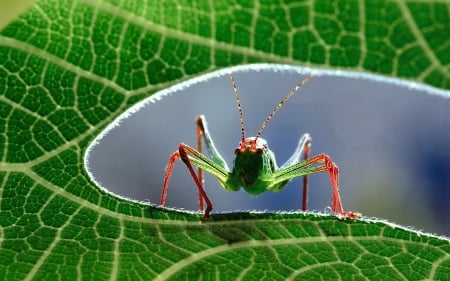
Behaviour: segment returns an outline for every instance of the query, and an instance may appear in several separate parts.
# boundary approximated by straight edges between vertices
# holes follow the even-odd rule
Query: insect
[[[198,116],[196,122],[197,150],[183,143],[179,143],[179,149],[171,154],[166,170],[160,202],[160,206],[164,206],[175,161],[180,159],[184,162],[198,189],[199,197],[199,210],[204,211],[202,222],[207,220],[212,209],[212,203],[205,191],[204,187],[203,170],[215,176],[223,188],[229,191],[237,191],[242,188],[251,195],[257,195],[267,191],[277,192],[283,189],[291,179],[303,176],[303,192],[302,209],[306,212],[308,201],[308,174],[327,172],[331,181],[332,191],[332,198],[331,207],[332,213],[344,218],[357,218],[362,214],[351,212],[344,212],[339,193],[339,169],[329,156],[323,153],[309,158],[311,143],[311,136],[307,133],[301,136],[294,152],[284,164],[278,167],[276,162],[275,155],[269,148],[267,142],[260,136],[271,119],[288,100],[296,92],[311,79],[313,75],[309,75],[292,89],[280,102],[266,118],[254,137],[246,137],[243,114],[236,84],[232,74],[230,74],[231,81],[240,117],[241,140],[238,146],[234,151],[235,156],[234,167],[230,170],[223,158],[217,150],[208,129],[206,118],[202,115]],[[209,156],[202,154],[202,136]],[[193,166],[198,168],[197,173]],[[206,209],[203,208],[206,202]]]

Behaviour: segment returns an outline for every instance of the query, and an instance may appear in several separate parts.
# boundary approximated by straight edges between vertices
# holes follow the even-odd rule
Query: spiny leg
[[[206,119],[204,115],[199,115],[197,118],[197,126],[203,137],[210,159],[224,169],[224,170],[229,171],[229,169],[225,161],[216,148],[212,138],[209,132]]]
[[[204,212],[204,214],[202,218],[202,222],[205,222],[207,220],[212,209],[212,204],[204,189],[203,184],[198,177],[193,168],[188,156],[186,152],[186,148],[187,146],[182,143],[179,147],[179,154],[181,159],[186,165],[194,181],[198,188],[199,194],[199,202],[201,202],[201,204],[198,208],[202,208],[201,210],[203,210],[203,201],[204,200],[206,204],[206,208]]]
[[[199,118],[197,118],[196,127],[197,145],[197,149],[201,154],[202,152],[202,139],[203,131],[199,125],[198,126],[198,122]],[[199,166],[197,171],[198,173],[198,179],[203,189],[204,189],[204,183],[203,168],[202,170]],[[199,211],[203,211],[204,209],[203,201],[204,203],[204,201],[202,196],[200,192],[199,193],[198,195]]]
[[[219,165],[224,169],[228,171],[229,170],[227,165],[223,158],[220,154],[215,147],[214,143],[209,132],[206,119],[204,115],[198,115],[196,122],[197,144],[197,149],[199,153],[202,153],[202,136],[203,138],[209,155],[213,162]],[[202,167],[198,167],[198,177],[201,184],[204,189],[204,175]],[[199,210],[202,211],[203,209],[203,198],[199,192]]]
[[[303,176],[303,194],[302,209],[303,211],[307,211],[308,207],[308,175],[304,175],[306,176]],[[304,159],[307,160],[309,156],[311,145],[311,141],[310,141],[305,144],[303,153],[304,155]]]
[[[206,201],[206,209],[202,221],[204,221],[208,218],[212,208],[212,204],[206,193],[200,180],[194,170],[192,166],[195,166],[215,176],[220,183],[225,187],[224,183],[225,183],[230,175],[229,170],[225,162],[216,149],[208,131],[206,121],[203,116],[200,116],[197,123],[203,135],[210,157],[209,158],[191,147],[182,143],[179,145],[179,149],[171,154],[166,170],[161,198],[160,201],[160,206],[164,206],[170,180],[172,174],[175,161],[181,159],[187,167],[198,189],[199,197]]]
[[[168,166],[167,164],[166,170],[166,174],[165,172],[163,187],[160,200],[160,206],[164,206],[165,204],[166,199],[168,190],[168,188],[172,173],[174,165],[175,160],[180,159],[180,156],[178,151],[172,153],[169,159]]]
[[[164,206],[166,200],[168,188],[170,180],[173,170],[175,160],[180,159],[184,162],[188,169],[194,181],[198,188],[199,196],[200,199],[205,201],[207,206],[202,219],[203,223],[208,217],[212,209],[212,204],[206,193],[200,180],[194,170],[192,166],[191,161],[187,155],[196,155],[196,152],[193,153],[194,150],[185,144],[181,143],[179,146],[179,150],[171,154],[168,165],[167,164],[166,173],[164,179],[163,188],[160,200],[160,206]]]
[[[310,152],[312,139],[310,135],[306,133],[306,134],[302,135],[294,152],[290,158],[280,167],[280,170],[294,165],[304,160],[308,159]],[[303,176],[303,191],[302,206],[302,210],[305,211],[308,209],[308,174]]]
[[[332,187],[332,201],[331,208],[333,214],[338,214],[346,218],[353,218],[360,217],[362,214],[351,212],[344,212],[341,201],[339,193],[339,169],[337,165],[333,163],[329,156],[325,154],[320,154],[318,155],[296,164],[279,170],[273,175],[277,182],[289,180],[293,178],[310,174],[322,172],[328,172],[330,179]],[[319,166],[313,166],[319,164]]]

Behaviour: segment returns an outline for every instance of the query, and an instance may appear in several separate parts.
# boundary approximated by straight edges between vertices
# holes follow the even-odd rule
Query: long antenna
[[[230,73],[230,80],[231,80],[237,105],[240,117],[241,134],[242,138],[242,143],[244,143],[245,137],[245,131],[244,120],[241,106],[240,99],[238,93],[236,84],[234,79],[232,75],[232,73]]]
[[[267,117],[258,131],[255,137],[257,139],[259,138],[262,132],[271,119],[276,113],[288,100],[291,96],[295,93],[303,86],[312,78],[312,74],[310,74],[302,80],[300,83],[296,85],[296,87],[291,90],[280,102]]]

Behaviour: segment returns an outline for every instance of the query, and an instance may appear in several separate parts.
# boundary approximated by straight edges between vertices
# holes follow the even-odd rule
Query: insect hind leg
[[[212,204],[204,189],[203,183],[201,181],[198,176],[195,172],[189,159],[187,150],[191,149],[187,146],[185,144],[181,143],[178,150],[180,158],[184,162],[187,167],[189,172],[198,188],[199,196],[199,205],[201,201],[202,212],[203,206],[203,200],[204,200],[206,204],[206,208],[203,215],[202,222],[204,222],[207,220],[212,209]]]
[[[168,189],[169,183],[172,175],[174,164],[176,160],[182,160],[187,167],[192,177],[198,188],[199,196],[199,205],[201,201],[201,205],[198,210],[203,211],[203,201],[206,201],[207,207],[203,220],[206,220],[209,214],[212,209],[212,204],[205,191],[202,182],[203,184],[202,178],[195,174],[191,163],[187,155],[186,150],[186,144],[181,143],[178,150],[171,154],[168,164],[166,168],[166,173],[164,179],[163,187],[160,199],[160,206],[164,206],[166,200]]]
[[[323,153],[318,155],[314,156],[303,161],[293,165],[277,171],[274,175],[275,181],[281,181],[310,174],[324,172],[328,172],[332,187],[332,201],[331,205],[332,213],[338,215],[343,218],[356,218],[361,217],[361,213],[349,212],[344,212],[341,201],[339,193],[339,170],[338,166],[334,163],[328,155]]]
[[[198,152],[203,153],[202,148],[202,137],[204,142],[210,158],[216,163],[223,167],[225,170],[229,170],[227,165],[223,158],[218,151],[215,146],[212,138],[209,132],[206,119],[204,115],[199,115],[196,120],[197,149]],[[198,167],[197,172],[199,182],[204,189],[204,174],[202,168]],[[199,210],[203,212],[203,207],[204,199],[203,197],[199,192]]]
[[[202,152],[202,136],[205,136],[203,127],[201,123],[201,116],[199,116],[198,118],[197,116],[196,129],[197,145],[197,149],[201,154]],[[204,176],[203,171],[204,170],[199,167],[198,166],[197,173],[199,182],[203,189],[204,189]],[[198,196],[199,210],[202,211],[204,210],[204,201],[201,193],[199,190]]]
[[[310,135],[307,133],[301,136],[297,145],[296,149],[292,155],[280,168],[280,169],[288,167],[297,164],[303,160],[307,160],[309,156],[311,147],[312,139]],[[308,174],[303,176],[302,201],[302,210],[305,211],[308,209],[308,186],[309,188]]]

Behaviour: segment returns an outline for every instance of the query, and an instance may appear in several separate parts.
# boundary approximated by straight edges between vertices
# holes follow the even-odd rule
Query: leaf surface
[[[424,235],[384,223],[367,220],[341,221],[333,217],[310,214],[237,214],[215,215],[203,225],[196,214],[166,210],[118,198],[98,188],[85,171],[84,155],[89,144],[104,128],[129,107],[158,91],[183,80],[227,66],[259,62],[273,62],[336,69],[364,71],[410,79],[444,89],[449,89],[449,4],[444,2],[338,1],[305,1],[279,4],[275,1],[231,3],[224,1],[171,2],[163,1],[47,1],[36,3],[0,31],[0,199],[0,280],[104,280],[195,279],[258,280],[320,278],[334,281],[338,278],[371,279],[450,280],[450,247],[448,239]],[[9,12],[1,10],[2,18]]]

